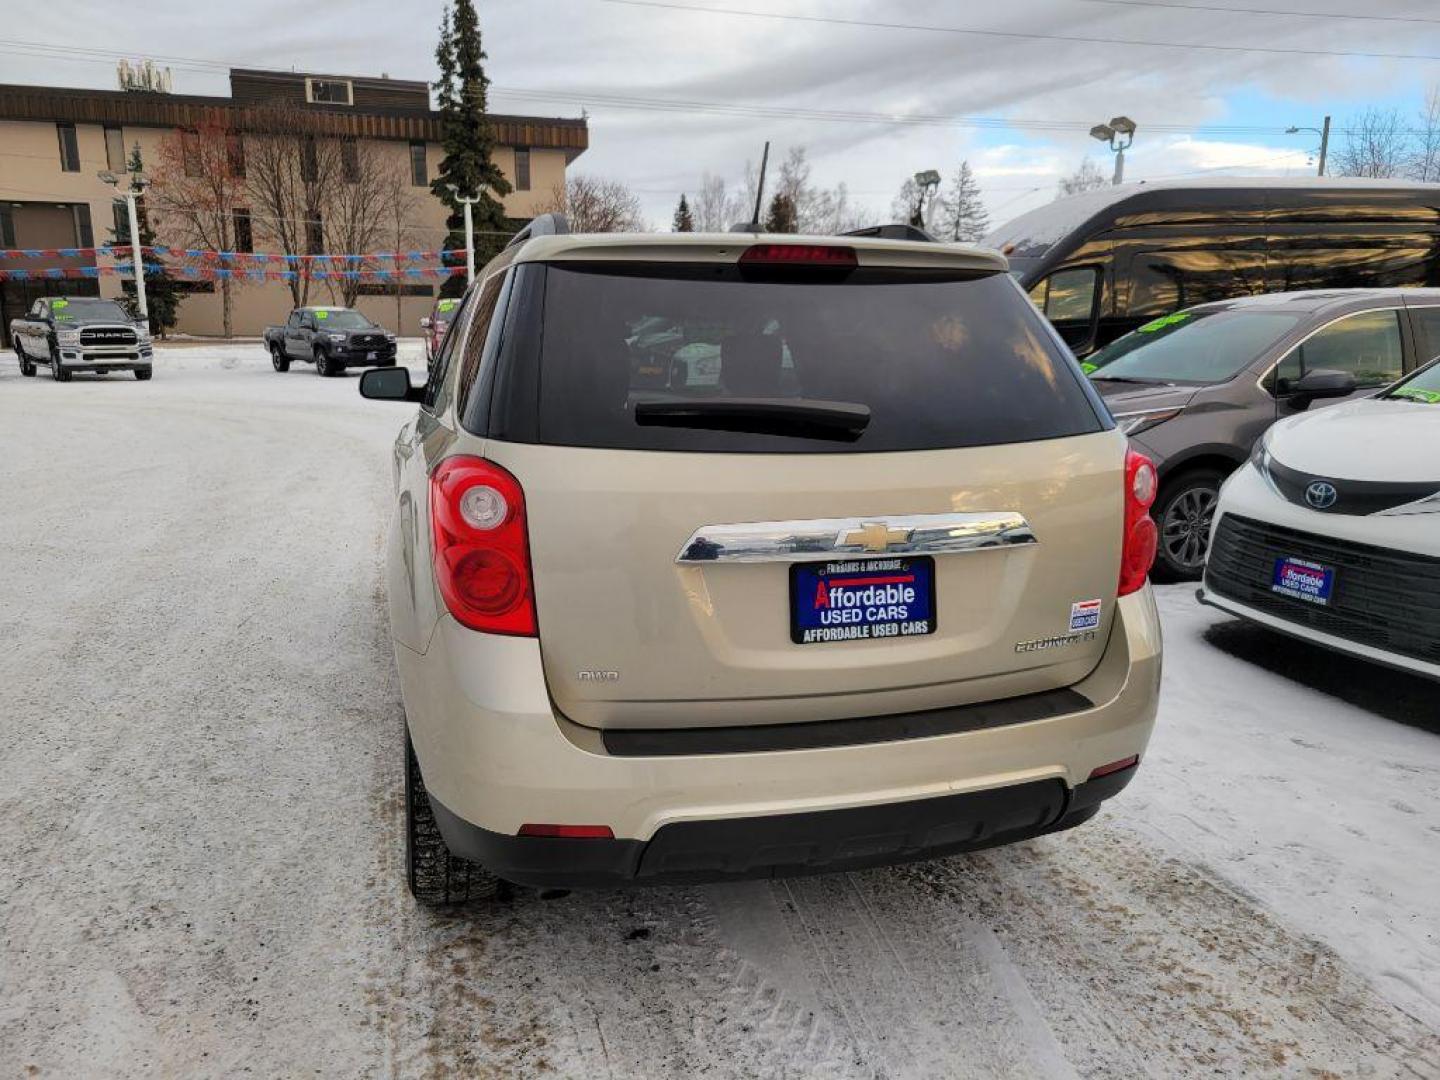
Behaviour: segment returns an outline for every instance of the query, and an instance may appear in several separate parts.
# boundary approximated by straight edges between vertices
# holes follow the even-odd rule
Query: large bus
[[[1135,183],[1103,188],[1057,201],[1016,218],[992,232],[984,242],[1009,256],[1012,271],[1078,356],[1085,355],[1154,318],[1203,302],[1278,291],[1363,287],[1440,286],[1440,184],[1348,178],[1253,178]]]

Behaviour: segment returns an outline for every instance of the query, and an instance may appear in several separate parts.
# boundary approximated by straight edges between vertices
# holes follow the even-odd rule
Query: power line
[[[1374,15],[1225,6],[1200,3],[1173,3],[1162,0],[1085,0],[1085,2],[1107,4],[1114,6],[1158,8],[1170,10],[1191,10],[1213,12],[1283,16],[1296,18],[1327,19],[1405,23],[1440,24],[1440,19],[1415,16],[1400,16]]]
[[[951,34],[996,38],[1152,48],[1186,49],[1222,52],[1404,60],[1440,60],[1440,54],[1423,54],[1295,48],[1230,44],[1190,43],[1065,34],[1051,34],[853,19],[702,6],[663,0],[599,0],[604,3],[635,7],[810,23]]]

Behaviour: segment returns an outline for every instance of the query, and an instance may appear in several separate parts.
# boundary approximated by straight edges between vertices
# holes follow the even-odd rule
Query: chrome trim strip
[[[742,563],[790,563],[830,558],[877,557],[887,555],[932,555],[1036,544],[1038,540],[1025,518],[1014,511],[980,512],[799,520],[710,525],[696,528],[675,559],[678,565],[702,565],[721,562]]]

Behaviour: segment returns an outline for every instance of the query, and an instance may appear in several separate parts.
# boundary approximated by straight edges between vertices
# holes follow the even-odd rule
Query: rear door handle
[[[1009,511],[979,512],[797,520],[708,525],[695,530],[677,555],[677,564],[797,562],[827,558],[896,555],[935,555],[1035,544],[1039,541],[1023,515]]]

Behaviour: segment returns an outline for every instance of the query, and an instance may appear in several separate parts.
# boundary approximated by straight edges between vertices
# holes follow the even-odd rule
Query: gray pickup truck
[[[311,306],[293,309],[284,326],[270,326],[265,329],[263,338],[276,372],[286,372],[294,360],[313,363],[321,376],[338,376],[349,366],[380,367],[396,364],[396,336],[373,322],[356,310],[342,307]]]
[[[36,299],[25,316],[10,321],[10,337],[24,376],[34,376],[39,365],[48,365],[56,382],[68,382],[75,370],[101,374],[130,369],[138,380],[151,379],[153,355],[150,333],[144,325],[136,322],[118,302],[96,297],[43,297]]]

